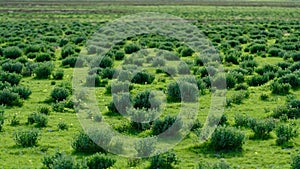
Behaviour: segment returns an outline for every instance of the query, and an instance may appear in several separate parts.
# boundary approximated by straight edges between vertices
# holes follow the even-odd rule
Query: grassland
[[[34,74],[28,77],[23,77],[20,84],[29,87],[32,93],[28,99],[24,100],[22,107],[14,106],[5,108],[5,120],[3,130],[0,134],[0,168],[43,168],[42,160],[45,155],[53,154],[57,151],[62,151],[78,160],[91,156],[91,154],[76,153],[71,146],[73,138],[83,129],[74,109],[65,108],[63,112],[52,111],[48,118],[48,123],[46,127],[38,129],[41,135],[37,146],[29,148],[20,147],[13,141],[13,133],[21,129],[30,129],[35,126],[27,124],[27,118],[32,112],[37,112],[39,107],[54,104],[48,102],[51,92],[55,86],[63,82],[72,82],[74,68],[62,66],[61,52],[62,48],[58,44],[63,37],[71,40],[78,37],[90,38],[94,32],[106,23],[123,16],[143,12],[157,12],[171,14],[188,20],[207,36],[211,40],[225,32],[226,36],[221,38],[221,42],[214,43],[215,47],[220,50],[221,56],[225,57],[224,50],[220,49],[221,43],[231,40],[229,36],[230,32],[242,32],[241,35],[248,38],[247,42],[234,49],[244,54],[250,54],[258,64],[257,68],[267,64],[275,65],[279,62],[298,63],[290,57],[270,57],[267,50],[261,53],[253,53],[245,52],[245,47],[257,40],[266,40],[265,45],[269,48],[280,40],[285,39],[289,35],[295,36],[297,40],[291,44],[297,45],[300,41],[299,34],[300,3],[296,1],[268,1],[245,1],[232,2],[196,1],[156,2],[150,4],[145,1],[135,1],[128,4],[126,1],[108,2],[72,2],[48,1],[35,3],[24,1],[12,1],[8,2],[0,1],[0,25],[3,29],[0,33],[0,46],[4,48],[8,46],[16,46],[20,43],[27,45],[43,43],[55,49],[51,58],[56,70],[60,68],[64,70],[64,80],[56,80],[51,77],[47,79],[36,79]],[[213,150],[198,142],[197,132],[192,132],[181,141],[174,149],[179,161],[173,168],[195,168],[199,161],[206,161],[211,164],[224,159],[234,168],[248,169],[253,168],[290,168],[291,157],[299,152],[299,145],[300,137],[296,137],[287,147],[276,146],[276,131],[272,131],[269,138],[264,140],[254,139],[252,130],[245,128],[240,129],[247,136],[242,150],[230,152]],[[246,114],[255,118],[264,119],[272,116],[273,110],[279,106],[284,106],[287,96],[273,94],[269,87],[274,79],[258,86],[250,86],[247,90],[250,94],[249,98],[244,99],[241,104],[233,104],[224,108],[228,126],[234,126],[235,122],[234,118],[236,114]],[[126,124],[123,118],[117,115],[111,115],[105,106],[111,102],[113,96],[105,94],[105,87],[98,87],[96,91],[100,109],[103,113],[103,118],[116,128]],[[166,90],[168,83],[173,80],[164,74],[156,73],[156,69],[149,69],[148,72],[155,74],[156,83],[150,86],[134,84],[133,95],[150,87]],[[200,111],[197,117],[204,125],[209,110],[211,95],[210,89],[206,89],[206,94],[199,96]],[[118,160],[112,168],[130,168],[127,158],[107,153],[111,157]],[[264,31],[268,32],[279,31],[278,36],[250,37],[253,30],[258,31],[258,36]],[[163,115],[170,114],[174,115],[178,113],[179,103],[170,103],[167,107],[167,113]],[[147,168],[150,164],[150,159],[142,159],[134,168]],[[131,137],[148,135],[151,129],[140,132],[126,131]],[[223,61],[226,71],[240,67],[240,65]],[[58,130],[57,125],[61,121],[69,125],[69,130]],[[15,113],[20,122],[18,126],[11,126],[10,123]],[[87,54],[85,42],[75,45],[81,49],[81,54]],[[299,98],[300,92],[298,88],[290,89],[290,94]],[[239,91],[228,89],[226,97],[230,98]],[[242,83],[246,84],[248,79],[258,74],[254,72],[250,75],[245,75],[246,80]],[[262,92],[270,98],[265,102],[260,99]],[[58,39],[54,42],[46,41],[44,37],[54,37]],[[183,59],[194,61],[195,55]],[[113,66],[117,67],[123,61],[116,61]],[[291,119],[295,124],[300,125],[300,121]],[[74,30],[70,37],[67,30]],[[174,62],[167,62],[167,66],[174,65]],[[287,55],[297,51],[286,51]],[[28,31],[36,34],[32,37]],[[35,63],[35,59],[28,60]],[[127,53],[125,57],[131,57]],[[275,27],[271,30],[270,25]],[[25,58],[29,57],[24,53]]]

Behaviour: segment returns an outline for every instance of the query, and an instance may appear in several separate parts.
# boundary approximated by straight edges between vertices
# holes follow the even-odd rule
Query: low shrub
[[[104,68],[109,68],[113,66],[113,60],[109,57],[105,57],[103,58],[102,58],[99,64],[99,67]]]
[[[60,121],[57,125],[58,130],[68,130],[69,126],[67,123],[61,121],[61,123]]]
[[[13,46],[14,47],[9,47],[5,48],[3,52],[3,56],[6,58],[13,59],[17,59],[17,58],[22,56],[22,50],[20,48]]]
[[[67,45],[63,46],[63,47],[61,51],[61,55],[62,59],[68,58],[67,57],[72,55],[76,53],[75,48],[74,46],[70,45]]]
[[[178,160],[176,155],[175,152],[171,151],[168,151],[168,152],[156,155],[156,156],[151,157],[151,162],[150,169],[156,169],[160,168],[165,169],[169,169],[173,168],[173,165],[177,164]]]
[[[7,82],[8,83],[12,86],[14,85],[18,85],[22,78],[22,75],[21,75],[14,73],[0,72],[0,81],[3,83]]]
[[[69,90],[63,87],[56,87],[52,90],[51,94],[51,98],[55,101],[62,101],[64,100],[70,95]]]
[[[300,167],[300,153],[297,154],[292,157],[291,169],[299,169]]]
[[[28,124],[35,124],[36,127],[46,127],[47,123],[48,123],[48,119],[46,115],[45,114],[37,113],[33,113],[29,115],[27,119],[28,120]]]
[[[139,72],[135,74],[131,81],[131,82],[139,84],[150,84],[154,81],[155,77],[154,75],[144,71],[140,72]]]
[[[106,151],[103,149],[94,142],[90,137],[90,136],[83,132],[80,132],[79,134],[75,136],[71,145],[75,152],[87,153],[104,152]]]
[[[144,109],[138,109],[130,108],[132,109],[128,109],[128,114],[130,115],[131,119],[131,127],[132,127],[138,131],[143,131],[150,128],[151,126],[149,122],[153,121],[153,119],[158,115],[157,110],[147,110],[143,108]]]
[[[75,67],[75,65],[78,67],[82,67],[84,63],[84,60],[81,58],[76,57],[72,56],[70,56],[62,60],[62,66],[66,66]]]
[[[37,54],[35,58],[36,62],[41,62],[50,61],[51,59],[51,55],[47,53],[40,53],[38,54]]]
[[[115,164],[116,160],[109,157],[109,156],[99,153],[95,153],[97,154],[94,154],[86,159],[87,167],[90,169],[105,169],[109,168]]]
[[[292,55],[292,59],[296,62],[300,61],[300,52],[297,52]]]
[[[91,74],[93,75],[88,75],[86,78],[86,86],[91,87],[100,87],[101,85],[101,83],[99,75],[95,74]]]
[[[130,82],[126,81],[125,82],[119,81],[111,81],[111,85],[110,83],[106,88],[106,93],[109,93],[116,94],[124,92],[128,92],[133,89],[133,85]]]
[[[289,74],[285,75],[278,79],[279,84],[280,83],[283,83],[290,84],[292,88],[296,88],[300,87],[300,77],[297,76],[297,75],[290,73],[292,74]]]
[[[23,64],[19,62],[14,63],[12,62],[7,62],[3,64],[2,65],[2,70],[5,71],[12,73],[16,73],[20,74],[21,73],[23,68]]]
[[[149,109],[159,109],[161,104],[161,100],[157,97],[156,97],[155,93],[150,91],[151,90],[146,90],[144,91],[139,93],[134,97],[133,102],[134,102],[133,107],[136,108],[140,108],[140,109],[144,108],[148,110]]]
[[[8,89],[4,89],[0,91],[0,105],[14,106],[18,106],[22,105],[22,102],[20,102],[20,96],[16,93],[13,92]]]
[[[63,69],[59,69],[55,71],[53,75],[53,78],[56,80],[62,80],[64,75],[64,70]]]
[[[230,127],[217,127],[217,128],[211,137],[210,144],[214,149],[218,151],[223,150],[236,150],[241,149],[244,143],[245,136],[242,132],[237,130],[237,129]]]
[[[23,86],[19,85],[17,86],[13,86],[12,88],[12,92],[16,93],[21,97],[19,98],[25,99],[29,98],[30,94],[31,96],[32,90],[31,92],[30,88]]]
[[[155,120],[153,124],[152,131],[153,135],[157,135],[162,134],[162,136],[167,136],[165,137],[173,136],[177,133],[178,133],[182,126],[182,122],[181,119],[177,119],[176,117],[168,116],[167,116],[163,119],[159,119]]]
[[[291,88],[291,85],[286,83],[279,83],[278,81],[274,81],[276,82],[271,83],[270,88],[273,94],[284,95],[288,94]]]
[[[4,124],[5,118],[4,114],[4,110],[1,106],[0,108],[0,133],[2,131]]]
[[[235,90],[247,90],[248,89],[248,85],[247,84],[241,83],[242,84],[237,84],[235,88]]]
[[[251,125],[250,123],[250,128],[252,129],[254,133],[254,137],[260,139],[265,139],[269,137],[271,130],[272,132],[275,128],[275,121],[272,119],[256,119],[258,120],[254,120]]]
[[[235,126],[240,127],[250,128],[250,127],[255,121],[255,119],[247,115],[242,115],[238,114],[234,116],[235,124]]]
[[[21,130],[14,133],[14,141],[15,141],[17,145],[19,145],[23,147],[31,147],[36,146],[38,141],[39,133],[37,130],[33,129],[30,129],[26,130]]]
[[[182,57],[192,56],[194,52],[191,48],[183,48],[180,53]]]
[[[153,153],[154,152],[157,141],[157,138],[153,137],[146,137],[148,138],[144,138],[140,139],[134,143],[134,147],[137,153],[137,156],[140,157],[147,157]]]
[[[180,62],[177,68],[179,74],[190,74],[190,70],[188,65],[184,62]]]
[[[119,94],[114,94],[113,97],[113,101],[109,103],[108,108],[109,111],[112,112],[123,114],[126,114],[128,108],[132,107],[131,99],[130,94],[131,93],[121,93]]]
[[[126,45],[125,44],[124,50],[126,54],[131,54],[140,50],[140,47],[137,45],[133,43],[131,43]]]
[[[45,168],[50,169],[77,169],[79,165],[75,163],[75,161],[71,156],[67,155],[63,152],[56,152],[55,154],[51,155],[47,155],[43,157],[42,162]]]
[[[174,76],[177,74],[177,70],[176,67],[170,66],[165,66],[163,69],[163,70],[167,75]]]
[[[113,68],[106,68],[101,71],[100,75],[104,80],[104,78],[111,79],[112,79],[115,74],[117,70]]]
[[[50,107],[46,106],[42,106],[38,108],[38,112],[42,114],[49,115],[50,115],[51,109],[50,111]]]
[[[51,74],[53,70],[54,66],[51,62],[47,62],[43,63],[39,63],[37,67],[34,69],[34,73],[35,73],[37,79],[47,79]]]
[[[276,134],[277,138],[276,140],[276,144],[280,146],[283,145],[288,142],[292,139],[298,136],[298,133],[296,128],[294,128],[294,126],[290,124],[289,125],[281,124],[276,128]]]
[[[165,66],[166,62],[166,60],[160,57],[155,57],[152,62],[152,66],[155,67],[161,66]]]

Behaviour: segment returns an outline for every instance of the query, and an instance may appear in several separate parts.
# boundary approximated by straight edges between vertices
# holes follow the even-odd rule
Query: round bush
[[[300,61],[300,52],[297,52],[293,54],[292,57],[292,58],[295,62]]]
[[[39,63],[37,67],[34,69],[34,73],[35,73],[37,79],[47,79],[51,74],[54,66],[53,64],[49,62],[44,62],[46,63]]]
[[[126,54],[131,54],[140,50],[140,47],[135,44],[131,43],[126,45],[125,44],[124,50]]]
[[[195,52],[190,48],[183,48],[180,53],[182,57],[193,56],[191,55]]]
[[[121,51],[117,51],[115,54],[115,60],[123,60],[125,56],[125,53]]]
[[[283,124],[279,125],[276,129],[276,134],[277,138],[276,140],[276,144],[280,146],[285,144],[286,143],[290,140],[294,138],[299,135],[298,134],[297,129],[296,129],[291,125],[286,125]]]
[[[39,135],[38,131],[33,129],[28,129],[30,130],[21,130],[14,133],[14,139],[17,145],[19,145],[23,147],[29,147],[36,146],[38,141],[38,137]]]
[[[167,116],[163,119],[159,119],[155,120],[152,128],[152,132],[154,135],[158,135],[163,133],[163,136],[173,136],[177,133],[178,133],[182,126],[182,121],[176,117],[171,116]]]
[[[131,98],[129,93],[122,93],[120,94],[114,94],[113,96],[113,100],[108,106],[109,111],[112,112],[123,114],[126,114],[128,107],[129,109],[132,105],[131,102]]]
[[[22,75],[21,75],[14,73],[0,72],[0,81],[3,83],[7,82],[8,83],[12,86],[14,85],[18,85],[22,78]]]
[[[105,169],[109,168],[114,165],[114,163],[117,161],[113,159],[106,155],[99,153],[97,153],[91,156],[92,157],[87,158],[87,165],[89,169]]]
[[[9,89],[4,89],[0,91],[0,105],[15,106],[19,106],[21,103],[19,99],[20,98],[18,94],[10,91]]]
[[[76,53],[75,48],[71,45],[67,45],[63,47],[61,53],[61,57],[64,59],[67,57],[72,55]]]
[[[134,105],[133,103],[134,108],[136,108],[143,109],[141,108],[150,109],[159,109],[159,108],[161,104],[161,100],[158,99],[155,95],[155,93],[150,91],[151,90],[147,90],[142,92],[141,92],[136,95],[133,101],[134,101]]]
[[[62,101],[64,100],[70,95],[69,90],[63,87],[56,87],[52,90],[51,95],[52,99],[55,101]]]
[[[53,74],[53,78],[56,80],[62,80],[64,75],[64,70],[63,69],[59,69]]]
[[[176,156],[175,152],[171,151],[168,151],[168,152],[151,157],[151,164],[150,169],[159,169],[157,168],[168,169],[173,168],[174,163],[175,164],[177,164],[178,161]]]
[[[17,85],[19,86],[13,86],[12,88],[12,92],[16,93],[21,97],[19,98],[26,99],[31,95],[32,91],[31,92],[30,88],[23,86]]]
[[[300,167],[300,153],[297,154],[292,157],[291,169],[299,169]]]
[[[39,53],[35,58],[36,62],[41,62],[50,61],[51,59],[51,58],[50,54],[46,53]]]
[[[2,70],[12,73],[14,72],[15,73],[21,74],[19,73],[21,73],[23,68],[23,64],[19,62],[14,63],[12,62],[7,62],[3,64],[2,65]]]
[[[155,77],[155,76],[147,72],[143,71],[141,72],[139,72],[135,74],[131,81],[132,83],[143,84],[150,84],[154,81]]]
[[[218,127],[212,135],[210,144],[214,149],[218,151],[221,150],[234,150],[241,149],[244,143],[245,135],[241,132],[234,128],[230,127]]]
[[[91,87],[98,87],[102,84],[101,83],[99,75],[95,74],[91,75],[88,75],[86,78],[86,86]]]
[[[291,88],[291,85],[289,84],[284,83],[280,83],[276,81],[274,82],[270,85],[270,88],[273,94],[284,95],[288,94]]]
[[[6,48],[5,48],[3,52],[3,56],[6,58],[13,59],[15,59],[22,56],[22,52],[20,48],[16,47],[8,47]]]
[[[108,57],[104,57],[101,61],[99,65],[99,67],[104,68],[112,67],[113,65],[113,60],[112,59]]]

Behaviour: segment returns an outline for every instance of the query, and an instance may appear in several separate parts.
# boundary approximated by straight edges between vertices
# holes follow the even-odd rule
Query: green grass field
[[[199,142],[199,137],[203,132],[200,127],[192,131],[179,142],[173,149],[179,162],[170,166],[160,168],[197,169],[199,163],[205,163],[216,168],[223,168],[214,164],[224,160],[231,168],[252,169],[271,169],[291,168],[292,157],[299,153],[300,136],[297,136],[281,146],[276,144],[276,130],[280,124],[292,124],[296,131],[300,124],[299,105],[292,107],[295,113],[290,116],[286,111],[280,118],[274,115],[278,107],[284,107],[287,101],[291,96],[299,104],[300,84],[299,62],[300,58],[300,20],[300,2],[291,0],[207,1],[155,1],[151,3],[147,1],[119,1],[40,1],[36,3],[29,1],[0,1],[0,58],[1,62],[0,81],[0,104],[4,104],[4,122],[0,131],[0,168],[47,168],[43,163],[43,158],[48,155],[52,155],[57,152],[63,152],[72,158],[75,163],[80,163],[94,154],[76,152],[72,146],[74,139],[83,130],[81,122],[86,122],[91,125],[101,126],[104,121],[114,129],[129,138],[141,138],[153,135],[154,122],[144,129],[136,129],[130,120],[115,112],[111,112],[107,107],[114,97],[105,90],[112,82],[111,78],[103,78],[104,67],[98,70],[97,66],[93,70],[99,73],[95,76],[100,77],[100,86],[95,88],[95,95],[99,109],[101,113],[102,122],[96,122],[97,112],[88,111],[89,102],[84,99],[82,103],[74,96],[68,96],[65,101],[58,103],[51,98],[51,92],[59,85],[67,89],[76,75],[74,65],[63,64],[67,59],[83,57],[87,63],[97,57],[102,49],[91,53],[91,45],[86,43],[95,36],[95,32],[109,23],[124,16],[129,16],[144,12],[152,12],[165,13],[188,20],[188,24],[195,25],[212,44],[200,44],[213,47],[219,55],[227,77],[233,75],[234,86],[227,88],[226,95],[227,104],[224,109],[226,120],[223,125],[245,134],[244,144],[241,149],[231,150],[215,150],[210,145],[210,139],[203,143]],[[110,69],[126,69],[120,67],[129,65],[138,70],[134,65],[143,64],[140,68],[155,76],[153,82],[140,84],[132,83],[133,87],[130,93],[133,98],[139,93],[148,89],[160,91],[159,99],[164,100],[159,118],[178,115],[181,106],[180,102],[167,101],[168,85],[175,80],[162,70],[166,67],[174,67],[177,71],[175,79],[184,75],[179,73],[180,61],[184,61],[193,76],[207,86],[200,88],[196,103],[200,106],[195,118],[203,125],[206,123],[211,105],[211,100],[218,89],[209,87],[205,70],[216,65],[216,61],[210,61],[203,65],[197,65],[197,52],[183,56],[182,50],[188,48],[185,43],[159,36],[136,36],[124,40],[109,49],[113,63]],[[4,102],[9,98],[2,92],[8,90],[13,93],[13,84],[4,84],[10,80],[5,79],[4,74],[11,71],[7,63],[15,64],[21,62],[22,70],[16,74],[23,75],[18,86],[25,86],[31,90],[31,95],[26,99],[19,99],[23,104],[19,106]],[[236,126],[236,115],[248,115],[249,117],[262,120],[272,118],[275,125],[266,138],[260,139],[255,136],[251,127],[243,126]],[[151,168],[151,158],[141,158],[134,163],[134,159],[116,155],[108,152],[104,155],[117,161],[110,167],[115,169],[140,168]],[[22,147],[14,142],[14,133],[25,129],[36,129],[40,132],[37,145],[30,147]],[[33,112],[38,112],[40,107],[48,107],[52,113],[46,116],[48,123],[43,127],[38,127],[33,124],[28,124],[28,118]],[[40,64],[51,62],[53,68],[49,76],[43,79],[37,78],[37,69]],[[276,82],[291,85],[287,93],[279,94],[271,90],[271,86]],[[123,145],[122,151],[131,155],[135,155],[133,142]],[[126,45],[135,43],[142,50],[132,54],[126,52]],[[20,56],[14,57],[15,53],[11,56],[7,53],[9,47],[18,47],[21,52]],[[179,60],[167,59],[166,54],[158,54],[160,50],[169,51],[179,58]],[[163,58],[165,65],[153,67],[152,62],[159,57]],[[55,79],[53,73],[61,69],[65,72],[62,80]],[[117,51],[125,53],[124,58],[119,60],[115,59]],[[68,130],[59,130],[58,124],[62,122],[68,126]],[[84,107],[81,113],[74,111],[77,105]],[[294,79],[283,82],[284,77],[294,75]],[[247,89],[238,89],[242,83]],[[55,168],[68,168],[61,162],[61,166]],[[19,123],[12,125],[15,117]],[[279,50],[275,55],[270,49]],[[69,53],[65,51],[69,45],[71,49]],[[46,54],[48,58],[44,59],[40,54]],[[94,45],[103,45],[101,40]],[[235,99],[241,99],[239,103],[234,103]],[[85,76],[81,84],[85,86]],[[261,95],[265,95],[267,99],[263,100]],[[143,54],[143,49],[150,49]],[[242,96],[245,92],[249,97]],[[29,48],[36,46],[37,50]],[[213,76],[212,83],[217,78]],[[37,57],[43,58],[40,62]],[[257,64],[252,67],[250,63]],[[63,56],[64,51],[67,56]],[[86,66],[86,70],[91,70]]]

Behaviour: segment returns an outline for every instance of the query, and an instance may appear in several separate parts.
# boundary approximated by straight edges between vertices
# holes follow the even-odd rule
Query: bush
[[[140,50],[140,47],[135,44],[131,43],[126,45],[125,44],[124,50],[126,54],[131,54]]]
[[[43,165],[48,169],[76,169],[78,165],[75,163],[74,159],[70,156],[60,152],[56,152],[55,154],[51,155],[44,156],[44,158],[42,160]]]
[[[283,52],[282,50],[278,48],[273,47],[268,50],[269,55],[274,57],[275,56],[282,56]]]
[[[190,70],[188,66],[185,62],[180,62],[177,68],[179,74],[190,74]]]
[[[89,169],[104,169],[109,168],[115,164],[116,160],[113,159],[108,156],[105,155],[100,153],[97,153],[95,154],[90,157],[88,157],[86,161],[87,161],[87,165]]]
[[[46,126],[48,122],[47,116],[45,114],[37,113],[33,113],[29,115],[27,119],[28,120],[28,124],[36,124],[36,127],[46,127]]]
[[[270,86],[270,88],[273,94],[285,95],[288,94],[290,89],[291,89],[291,85],[289,84],[284,83],[280,83],[277,81],[273,82]]]
[[[285,144],[286,143],[290,140],[298,136],[297,128],[296,130],[293,126],[294,125],[286,125],[283,124],[279,125],[276,129],[276,134],[277,138],[276,140],[276,144],[280,146]]]
[[[231,74],[226,74],[226,87],[229,89],[234,88],[236,83],[237,83],[237,81],[235,77]]]
[[[142,138],[138,140],[138,141],[134,143],[134,147],[137,153],[137,156],[140,157],[148,157],[150,155],[154,152],[157,141],[157,138],[153,137],[148,137],[146,138]]]
[[[14,139],[17,145],[19,145],[23,147],[29,147],[36,146],[38,141],[38,138],[39,134],[37,130],[33,129],[28,129],[30,130],[21,130],[14,133]]]
[[[73,140],[71,147],[75,150],[75,152],[87,153],[104,152],[105,152],[104,149],[103,149],[94,142],[90,137],[90,136],[83,132],[80,132]]]
[[[260,96],[260,99],[264,101],[269,99],[269,97],[266,93],[262,93]]]
[[[103,57],[105,58],[102,58],[99,64],[99,67],[104,68],[108,68],[113,66],[113,60],[112,59],[108,57]]]
[[[50,62],[46,62],[44,63],[39,63],[37,67],[34,69],[34,73],[35,73],[37,79],[44,79],[48,78],[51,74],[54,67],[54,65]]]
[[[95,74],[91,75],[88,75],[86,78],[86,86],[91,87],[100,87],[101,85],[101,83],[99,75]]]
[[[296,88],[300,87],[300,77],[299,77],[294,74],[288,74],[278,79],[279,84],[280,83],[283,83],[290,84],[292,88]]]
[[[64,75],[64,70],[63,69],[59,69],[53,74],[53,78],[56,80],[62,80]]]
[[[18,94],[16,93],[11,92],[9,89],[4,89],[0,91],[0,105],[15,106],[20,106],[22,104],[19,99],[20,98]]]
[[[299,169],[300,167],[300,153],[297,154],[292,157],[291,169]]]
[[[52,90],[51,95],[52,99],[55,101],[62,101],[64,100],[70,95],[69,90],[63,87],[56,87]]]
[[[38,112],[42,114],[49,115],[50,113],[50,108],[47,106],[43,106],[38,108]]]
[[[218,127],[212,135],[211,138],[210,144],[214,149],[218,151],[221,150],[234,150],[241,149],[244,143],[245,135],[241,132],[234,128],[230,127]]]
[[[15,59],[22,56],[22,52],[20,48],[16,47],[8,47],[6,48],[5,48],[3,52],[3,56],[6,58],[13,59]]]
[[[125,55],[124,52],[120,51],[117,51],[115,54],[115,60],[120,60],[124,59]]]
[[[235,88],[235,90],[247,90],[248,89],[248,85],[247,84],[241,83],[242,84],[237,84]]]
[[[131,82],[139,84],[150,84],[154,81],[155,77],[155,76],[147,72],[143,71],[141,72],[137,72],[139,73],[135,74],[131,81]]]
[[[155,93],[150,91],[151,90],[148,90],[141,92],[136,95],[133,101],[134,101],[133,107],[136,108],[140,108],[140,109],[144,108],[148,110],[149,109],[159,109],[161,104],[161,100],[158,99],[155,95]]]
[[[36,62],[41,62],[50,61],[51,59],[51,58],[50,54],[46,53],[39,53],[35,58]]]
[[[78,67],[82,67],[84,63],[84,60],[81,58],[69,56],[69,57],[66,58],[62,60],[62,65],[65,66],[75,67],[75,65]]]
[[[279,118],[283,116],[286,116],[291,119],[293,118],[297,118],[300,117],[299,110],[297,108],[293,108],[288,106],[280,106],[273,110],[273,115],[271,115],[275,118]]]
[[[259,52],[266,51],[266,47],[267,48],[265,44],[254,44],[254,45],[250,47],[250,53],[254,54],[255,53]]]
[[[112,79],[115,73],[116,73],[116,69],[112,68],[107,68],[103,69],[100,75],[103,79],[105,78]]]
[[[174,136],[180,130],[182,126],[182,122],[181,119],[177,119],[176,117],[168,116],[167,116],[163,119],[158,119],[154,121],[152,129],[152,132],[154,135],[158,135],[163,133],[163,136],[167,136],[166,137],[170,136]]]
[[[152,62],[152,66],[155,67],[161,66],[165,66],[166,62],[166,60],[160,57],[155,57]]]
[[[118,80],[121,81],[131,81],[132,79],[132,75],[130,71],[126,70],[121,70],[118,76]]]
[[[12,73],[14,72],[15,73],[21,74],[19,73],[21,73],[23,68],[23,64],[19,62],[14,63],[12,62],[7,62],[3,64],[2,65],[2,70]]]
[[[296,62],[300,61],[300,52],[297,52],[292,55],[292,59]]]
[[[2,131],[4,123],[5,117],[4,115],[4,111],[2,107],[0,109],[0,133]]]
[[[30,96],[32,92],[29,88],[24,86],[19,85],[17,86],[13,86],[12,88],[12,92],[16,93],[21,97],[19,98],[26,99]]]
[[[63,122],[59,122],[57,125],[58,130],[68,130],[69,127],[67,123]]]
[[[218,74],[213,80],[213,86],[219,89],[225,89],[227,86],[226,87],[227,83],[226,85],[227,80],[225,75],[223,74]],[[229,84],[231,88],[234,83],[235,86],[236,81],[231,75],[231,78],[229,74],[229,80],[228,80],[230,84]]]
[[[113,100],[108,106],[108,110],[111,112],[113,112],[122,114],[126,114],[128,108],[130,108],[132,106],[131,101],[130,93],[122,93],[120,94],[114,94],[113,96]]]
[[[175,102],[181,101],[186,102],[193,102],[197,101],[198,93],[199,92],[197,86],[194,84],[186,82],[180,81],[176,82],[173,82],[168,85],[167,90],[168,96],[168,100]]]
[[[243,127],[250,128],[250,127],[255,121],[255,119],[251,117],[250,116],[237,114],[237,115],[234,116],[235,124],[235,126],[239,127]]]
[[[190,48],[183,48],[180,53],[182,57],[193,56],[191,55],[195,52]]]
[[[62,59],[66,59],[65,58],[72,55],[76,53],[74,46],[70,45],[66,45],[62,48],[61,53],[61,55]]]
[[[247,82],[249,86],[259,86],[265,84],[267,82],[268,82],[269,79],[264,77],[265,76],[259,75],[255,75],[253,76],[250,78],[249,78]]]
[[[170,153],[168,150],[168,152],[151,157],[151,164],[150,169],[156,169],[160,168],[165,169],[170,169],[174,167],[172,165],[178,164],[176,163],[178,162],[175,152],[171,151]]]
[[[250,123],[250,128],[252,129],[254,133],[254,137],[257,138],[261,139],[265,139],[269,137],[271,130],[272,132],[275,128],[275,121],[272,119],[266,119],[260,120],[260,119],[258,120],[254,120],[251,125]]]
[[[18,85],[22,78],[22,75],[21,75],[14,73],[0,72],[0,81],[3,83],[8,82],[11,86],[16,85]]]

